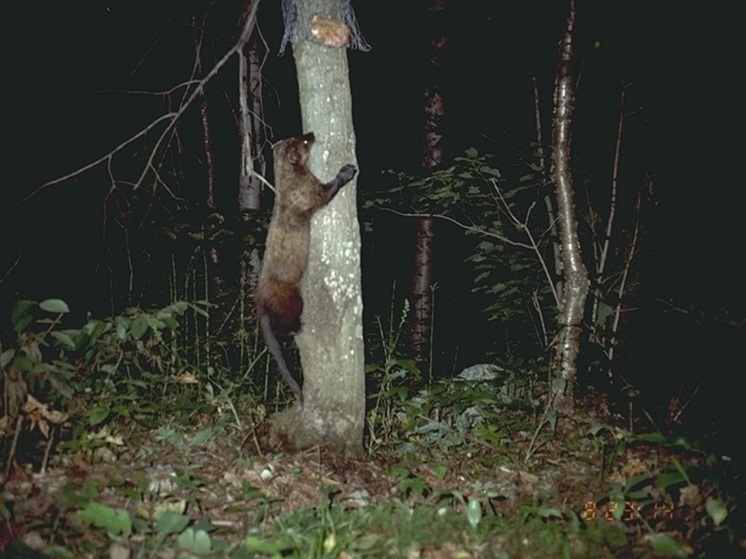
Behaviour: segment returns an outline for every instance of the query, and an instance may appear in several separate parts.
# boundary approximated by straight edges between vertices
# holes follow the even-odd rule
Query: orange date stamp
[[[634,501],[610,501],[606,503],[600,504],[595,501],[586,501],[580,515],[583,520],[590,521],[599,521],[603,520],[610,521],[633,522],[638,521],[661,520],[668,520],[674,518],[674,505],[662,503],[656,503],[652,505],[642,506],[638,503]]]

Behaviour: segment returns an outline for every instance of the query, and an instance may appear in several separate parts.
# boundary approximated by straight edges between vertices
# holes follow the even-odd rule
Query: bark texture
[[[295,339],[300,351],[303,373],[304,407],[296,406],[275,422],[275,433],[297,448],[321,445],[326,451],[361,454],[365,412],[364,355],[361,288],[360,237],[356,201],[356,180],[343,188],[333,201],[313,217],[309,265],[302,282],[302,293],[304,301],[303,330]],[[303,132],[314,132],[317,138],[309,159],[310,170],[323,182],[333,178],[343,165],[356,162],[352,107],[346,50],[302,41],[292,45],[298,78]],[[314,13],[338,19],[342,12],[342,0],[306,1],[297,2],[298,23],[305,25]]]
[[[422,168],[427,171],[441,164],[444,158],[443,133],[443,122],[445,114],[445,98],[442,85],[444,58],[448,43],[448,38],[445,31],[446,19],[446,0],[430,0],[428,5],[429,53],[425,76]],[[415,242],[414,269],[411,288],[412,302],[411,337],[413,358],[422,367],[433,366],[430,362],[433,307],[433,277],[432,272],[435,241],[435,226],[434,219],[430,217],[418,218]]]
[[[266,140],[264,130],[262,80],[261,69],[265,51],[258,35],[254,34],[249,45],[245,45],[238,53],[239,61],[239,138],[241,147],[237,201],[239,212],[260,209],[262,185],[259,176],[266,177],[266,162],[262,150]],[[249,308],[255,292],[260,268],[260,260],[258,251],[254,245],[251,249],[247,243],[243,251],[240,274],[241,313],[244,317],[245,309]],[[247,1],[242,18],[241,27],[249,15],[252,4]],[[247,57],[246,50],[247,46],[249,51]]]
[[[555,340],[554,357],[552,361],[554,409],[560,414],[571,415],[574,411],[574,391],[577,374],[577,362],[580,350],[582,322],[588,290],[588,272],[582,260],[580,241],[578,237],[571,160],[572,121],[574,106],[574,86],[571,66],[573,58],[572,39],[575,15],[575,6],[572,2],[564,34],[559,45],[559,61],[554,96],[552,176],[555,188],[562,258],[563,286],[560,302],[557,336]]]

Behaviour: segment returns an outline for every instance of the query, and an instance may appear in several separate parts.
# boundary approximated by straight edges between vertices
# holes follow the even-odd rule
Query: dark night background
[[[648,393],[669,395],[684,382],[691,388],[706,381],[687,418],[711,429],[738,421],[742,398],[744,328],[728,328],[716,320],[725,314],[742,323],[746,314],[743,263],[741,143],[740,61],[734,15],[723,1],[703,7],[676,2],[618,1],[602,2],[578,1],[577,42],[580,77],[576,108],[574,155],[583,169],[609,184],[621,82],[633,82],[626,105],[640,110],[627,120],[622,150],[621,188],[637,188],[645,173],[655,176],[655,209],[649,221],[642,274],[650,307],[635,347],[633,379]],[[5,211],[40,184],[75,170],[108,152],[165,110],[162,97],[124,94],[134,90],[165,90],[189,77],[193,61],[193,32],[190,17],[206,5],[180,1],[100,1],[15,3],[6,9],[6,25],[16,38],[7,39],[6,98],[6,178],[2,197],[0,276],[20,261],[0,287],[3,316],[14,298],[63,297],[81,321],[86,311],[109,311],[109,256],[102,235],[102,202],[110,184],[103,166],[45,190],[18,207]],[[450,0],[447,61],[447,158],[459,155],[471,146],[507,155],[534,140],[531,76],[538,78],[544,103],[545,133],[548,137],[556,47],[566,15],[567,3],[554,0],[512,1]],[[373,49],[368,53],[348,51],[362,193],[380,187],[382,169],[417,169],[421,152],[422,75],[426,53],[422,18],[424,2],[353,1],[361,30]],[[272,140],[300,132],[293,58],[276,56],[282,32],[279,2],[263,0],[258,21],[270,50],[265,69],[266,116]],[[466,339],[483,340],[488,326],[470,299],[471,275],[457,251],[457,232],[439,224],[434,278],[443,286],[438,296],[454,332],[464,333],[462,343],[477,356],[483,349],[468,346]],[[411,242],[401,240],[413,224],[392,221],[391,245],[365,246],[366,308],[386,310],[395,279],[401,296],[411,270]],[[227,185],[223,205],[234,199],[238,150],[234,120],[236,60],[225,66],[209,95],[217,144],[219,180]],[[211,56],[218,57],[234,44],[241,1],[216,1],[206,24]],[[700,318],[664,311],[656,299],[694,305]],[[198,161],[200,143],[185,139],[184,152]],[[129,154],[114,163],[115,176],[125,175]],[[122,249],[117,240],[108,239],[112,253]]]

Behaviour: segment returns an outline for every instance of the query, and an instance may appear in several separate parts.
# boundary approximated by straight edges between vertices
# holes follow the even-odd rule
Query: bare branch
[[[172,132],[177,121],[191,105],[200,94],[204,86],[212,79],[234,54],[243,48],[250,37],[255,25],[256,15],[260,0],[254,0],[251,11],[245,22],[239,39],[201,80],[190,80],[174,87],[172,91],[194,84],[195,86],[190,94],[185,93],[181,104],[177,110],[169,112],[157,118],[138,132],[98,159],[65,175],[46,182],[35,189],[15,204],[6,209],[5,213],[17,208],[44,190],[50,187],[82,174],[107,161],[111,164],[111,159],[126,147],[144,136],[165,120],[169,122],[154,145],[139,177],[133,186],[133,190],[139,189],[147,173],[152,169],[157,175],[157,170],[154,164],[155,157],[164,141]]]
[[[619,325],[622,309],[622,303],[625,291],[627,280],[637,248],[637,244],[640,226],[640,209],[641,203],[640,196],[638,193],[637,206],[637,218],[635,222],[635,226],[619,287],[617,293],[618,294],[617,303],[614,313],[614,320],[611,329],[611,338],[607,352],[607,357],[609,362],[613,361],[615,347],[617,343],[616,336],[618,332]]]
[[[49,187],[67,180],[82,174],[104,162],[110,159],[120,151],[147,133],[161,122],[174,117],[178,114],[171,112],[159,117],[139,132],[123,142],[105,155],[86,165],[70,173],[47,182],[41,185],[19,201],[18,203],[6,209],[6,213],[12,209],[16,208],[23,204],[43,190]]]
[[[254,0],[251,12],[246,21],[242,32],[237,42],[215,65],[199,83],[179,109],[171,122],[163,132],[153,148],[142,172],[134,187],[135,191],[140,186],[153,162],[156,154],[161,144],[167,135],[172,129],[180,117],[201,93],[203,88],[218,72],[228,61],[232,56],[242,49],[250,37],[252,31],[255,24],[255,19],[257,10],[260,0]]]
[[[132,76],[137,72],[151,52],[161,40],[170,22],[171,18],[169,18],[168,22],[162,27],[161,32],[150,47],[146,51],[132,70],[128,76],[128,78]]]
[[[609,205],[609,215],[602,248],[596,271],[600,277],[603,275],[609,250],[610,239],[612,234],[616,210],[617,197],[619,173],[619,167],[623,130],[625,118],[624,107],[625,93],[625,89],[623,86],[620,96],[618,126],[614,154],[614,159],[612,169],[611,194]]]
[[[528,245],[535,253],[540,264],[544,272],[553,295],[556,305],[559,306],[560,302],[559,295],[555,288],[551,274],[548,268],[538,245],[534,239],[528,224],[530,218],[530,214],[536,202],[531,204],[527,211],[525,220],[523,222],[519,221],[508,205],[495,180],[493,178],[491,181],[499,198],[502,203],[509,218],[518,229],[524,231],[529,239],[530,245]]]
[[[2,277],[0,277],[0,286],[7,279],[20,262],[22,254],[23,253],[19,251],[15,260]]]
[[[199,85],[201,80],[195,79],[191,79],[184,82],[182,82],[164,91],[138,90],[130,90],[115,88],[110,88],[99,90],[96,93],[117,93],[127,95],[147,95],[161,97],[166,97],[175,92],[190,85]]]
[[[536,77],[531,78],[534,100],[534,114],[536,130],[537,144],[537,153],[544,186],[550,182],[547,170],[546,159],[543,143],[543,137],[541,121],[540,100],[538,84]],[[559,233],[557,229],[557,222],[552,200],[550,195],[546,194],[544,198],[549,222],[553,249],[555,274],[561,275],[562,271],[562,263],[559,242]]]
[[[412,213],[407,213],[384,207],[374,206],[377,209],[395,214],[404,217],[420,218],[427,217],[435,218],[450,222],[458,226],[467,231],[494,238],[511,245],[533,250],[532,246],[527,244],[515,241],[503,236],[485,229],[465,224],[449,216],[438,214]]]
[[[544,317],[539,298],[539,294],[537,289],[534,289],[532,292],[531,300],[540,322],[541,330],[541,336],[544,342],[545,347],[549,347],[549,341]]]

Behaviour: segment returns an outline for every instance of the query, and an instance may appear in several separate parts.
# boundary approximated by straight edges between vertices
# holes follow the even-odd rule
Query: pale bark
[[[558,322],[558,332],[555,340],[554,355],[551,366],[553,377],[553,407],[559,413],[569,416],[574,412],[574,391],[577,374],[577,362],[580,350],[582,322],[589,286],[587,270],[582,259],[580,242],[577,231],[578,224],[575,207],[571,163],[572,118],[574,107],[574,87],[571,65],[573,57],[572,38],[575,14],[575,6],[573,0],[563,37],[559,46],[559,62],[554,97],[552,176],[556,193],[564,281],[560,302]]]
[[[237,196],[238,208],[240,212],[260,209],[261,195],[261,177],[266,176],[266,162],[262,151],[265,141],[263,114],[262,77],[261,71],[264,49],[258,34],[254,34],[250,43],[248,57],[245,52],[245,47],[238,51],[239,63],[239,134],[241,145],[238,191]],[[241,316],[245,315],[248,302],[253,301],[260,269],[260,257],[256,246],[245,245],[242,255],[240,278]],[[252,4],[247,2],[242,20],[247,17]],[[241,360],[242,367],[244,353]]]
[[[329,205],[319,211],[313,218],[309,264],[302,283],[302,294],[304,299],[303,330],[295,339],[300,351],[303,373],[304,405],[294,407],[276,423],[275,433],[286,436],[286,440],[299,449],[320,444],[327,451],[340,451],[350,454],[361,454],[365,407],[365,400],[360,251],[360,231],[357,217],[356,184],[355,180],[345,186]],[[316,136],[309,163],[311,171],[323,182],[333,178],[343,165],[356,162],[352,107],[346,49],[333,48],[302,40],[292,45],[298,77],[303,132],[314,132]],[[299,24],[305,24],[313,13],[320,13],[326,17],[340,17],[342,2],[305,1],[297,3]],[[340,14],[328,13],[329,4],[338,4]]]
[[[260,206],[261,182],[257,175],[266,176],[266,164],[262,150],[265,140],[264,132],[263,113],[262,78],[261,74],[262,58],[262,45],[257,35],[254,36],[249,47],[248,58],[243,50],[239,51],[239,94],[240,116],[241,162],[239,178],[238,205],[240,210],[257,210]]]

